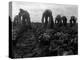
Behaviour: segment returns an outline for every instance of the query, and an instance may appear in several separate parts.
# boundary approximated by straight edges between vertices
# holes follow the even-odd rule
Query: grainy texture
[[[44,10],[43,14],[42,12],[41,22],[31,22],[31,13],[30,15],[29,11],[25,10],[21,8],[20,7],[18,14],[15,16],[13,22],[11,19],[13,18],[9,17],[10,22],[12,25],[11,31],[12,35],[12,41],[11,39],[12,43],[11,41],[12,45],[11,43],[12,57],[15,58],[25,58],[30,57],[28,58],[35,57],[39,57],[54,56],[72,55],[77,55],[78,53],[78,28],[77,17],[75,16],[70,16],[70,20],[67,19],[67,16],[57,15],[54,19],[54,15],[53,15],[51,10],[49,9]],[[34,17],[35,18],[38,16]],[[69,20],[69,24],[68,22]]]

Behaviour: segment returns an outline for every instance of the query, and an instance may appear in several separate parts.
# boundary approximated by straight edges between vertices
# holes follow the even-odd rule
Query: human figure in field
[[[19,24],[20,23],[19,20],[19,15],[16,15],[14,18],[14,22],[15,24]]]
[[[62,16],[62,23],[65,27],[67,24],[67,20],[66,16]]]
[[[25,24],[30,26],[31,25],[30,16],[28,12],[29,11],[26,11],[22,9],[20,9],[19,15],[19,19],[21,22],[21,23],[25,25]]]
[[[53,24],[54,24],[53,20],[52,11],[50,10],[45,10],[42,16],[42,21],[43,27],[49,28],[53,28]]]
[[[57,24],[59,26],[63,25],[62,24],[62,22],[61,15],[57,15],[55,19],[55,24]]]
[[[76,24],[76,22],[77,18],[75,16],[71,16],[70,22],[70,26],[72,26]]]

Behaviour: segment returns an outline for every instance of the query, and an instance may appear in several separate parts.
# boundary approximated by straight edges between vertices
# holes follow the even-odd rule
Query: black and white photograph
[[[74,55],[78,55],[78,6],[76,5],[61,4],[47,3],[32,2],[18,1],[11,1],[13,2],[9,2],[9,17],[8,15],[9,19],[9,57],[14,59],[21,58],[29,58],[44,57],[48,57],[53,56],[51,57],[60,56],[65,56]]]

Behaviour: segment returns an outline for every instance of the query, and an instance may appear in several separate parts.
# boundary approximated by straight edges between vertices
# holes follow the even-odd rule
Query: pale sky
[[[21,8],[29,12],[31,20],[31,22],[41,22],[43,12],[47,9],[50,9],[52,11],[53,19],[55,19],[55,18],[59,13],[62,17],[63,15],[66,16],[68,19],[69,22],[70,16],[73,16],[71,15],[78,17],[78,6],[76,5],[63,5],[59,4],[45,3],[38,3],[34,2],[36,3],[28,2],[24,2],[20,1],[22,2],[16,1],[14,2],[12,2],[12,20],[14,20],[14,16],[18,14],[19,12],[20,7]]]

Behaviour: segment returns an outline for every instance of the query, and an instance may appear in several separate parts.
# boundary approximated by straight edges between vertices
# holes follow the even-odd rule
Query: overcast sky
[[[23,1],[19,2],[18,1],[16,2],[12,2],[12,20],[14,20],[14,16],[18,14],[19,12],[20,7],[21,8],[29,12],[31,20],[31,22],[41,22],[42,15],[43,13],[46,9],[50,9],[52,12],[54,20],[55,18],[59,13],[62,17],[64,14],[67,18],[69,22],[70,16],[73,16],[71,15],[78,17],[78,7],[75,5],[63,5],[59,4],[45,3],[39,3],[25,2],[21,2]]]

